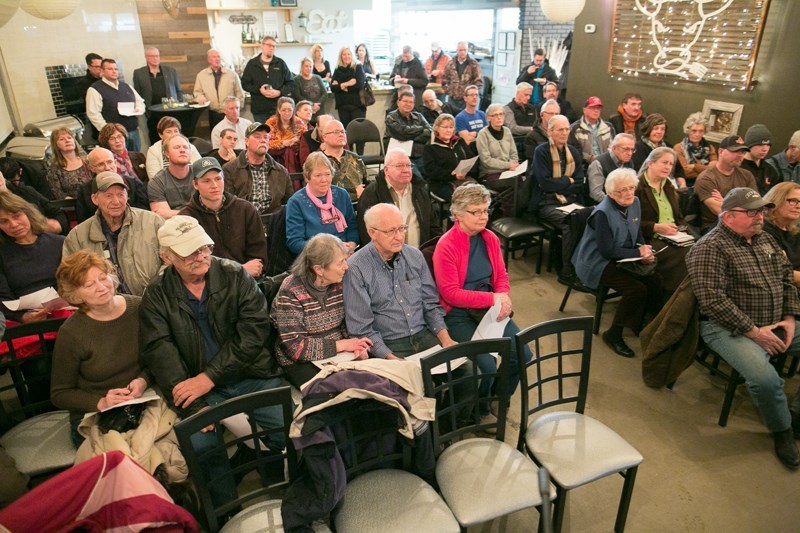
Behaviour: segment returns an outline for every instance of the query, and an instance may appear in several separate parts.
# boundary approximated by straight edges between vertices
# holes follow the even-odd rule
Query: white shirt
[[[245,135],[247,127],[253,122],[240,116],[237,123],[232,123],[226,117],[213,128],[211,135],[211,141],[213,149],[218,149],[220,145],[221,133],[224,129],[232,129],[236,131],[237,135],[237,142],[234,149],[245,149]]]
[[[99,131],[108,123],[102,115],[103,99],[99,92],[91,86],[86,93],[86,114],[90,121],[95,127]],[[130,87],[133,92],[135,100],[135,106],[134,115],[138,116],[145,113],[145,103],[142,97],[136,91],[133,87]],[[119,90],[119,82],[114,83],[102,77],[101,81],[107,84],[114,89]]]
[[[395,204],[400,210],[405,223],[408,227],[406,234],[406,244],[419,249],[420,243],[420,230],[415,209],[413,204],[412,187],[411,183],[408,184],[402,194],[391,186],[387,182],[390,193],[395,201]]]

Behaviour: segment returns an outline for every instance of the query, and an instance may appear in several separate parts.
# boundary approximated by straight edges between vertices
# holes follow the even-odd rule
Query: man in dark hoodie
[[[218,161],[211,157],[205,157],[193,163],[193,186],[195,190],[189,202],[178,214],[194,217],[214,242],[213,255],[239,262],[255,279],[261,275],[266,261],[267,247],[264,228],[257,209],[249,202],[224,191],[224,175]]]

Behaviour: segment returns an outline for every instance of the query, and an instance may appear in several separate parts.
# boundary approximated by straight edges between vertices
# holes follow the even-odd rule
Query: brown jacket
[[[467,86],[471,85],[475,85],[479,88],[483,86],[483,79],[480,66],[476,60],[468,56],[466,60],[466,65],[460,78],[456,66],[458,60],[455,56],[449,61],[445,67],[442,77],[442,84],[444,91],[451,97],[460,100],[464,99],[464,93]]]
[[[659,388],[676,381],[679,375],[693,362],[697,349],[700,335],[699,316],[699,307],[687,276],[653,321],[642,331],[640,337],[643,354],[642,375],[645,384],[650,387]]]
[[[243,150],[236,158],[223,165],[223,172],[225,180],[225,191],[246,200],[251,193],[253,184],[246,156],[246,150]],[[267,155],[266,161],[269,168],[268,177],[271,202],[265,213],[259,214],[271,214],[278,210],[280,206],[285,204],[294,192],[289,174],[285,167],[275,161],[271,156]]]

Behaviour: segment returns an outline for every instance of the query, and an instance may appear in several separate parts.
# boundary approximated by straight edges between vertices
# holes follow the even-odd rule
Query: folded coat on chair
[[[643,354],[642,374],[645,384],[651,387],[658,388],[674,382],[683,371],[690,366],[697,351],[699,339],[699,307],[688,276],[687,276],[653,321],[642,331],[640,337]]]

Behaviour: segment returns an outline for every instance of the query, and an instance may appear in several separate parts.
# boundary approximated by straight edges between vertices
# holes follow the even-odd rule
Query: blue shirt
[[[307,194],[305,188],[301,189],[291,196],[286,206],[286,235],[287,245],[292,254],[297,255],[302,251],[306,243],[310,238],[319,233],[327,233],[337,236],[344,242],[353,242],[359,245],[359,237],[355,213],[349,193],[343,188],[331,185],[332,201],[335,207],[339,209],[344,216],[347,228],[341,233],[336,230],[335,220],[323,221],[320,209],[313,204]],[[324,196],[319,199],[324,203]]]
[[[455,124],[457,133],[465,130],[469,132],[478,132],[488,125],[486,114],[480,110],[476,110],[475,114],[467,113],[465,110],[458,113],[455,118]]]
[[[373,357],[386,358],[392,351],[385,345],[384,340],[397,340],[416,334],[426,327],[435,334],[446,327],[444,320],[444,312],[438,302],[438,291],[422,254],[418,249],[405,245],[395,258],[391,269],[371,241],[348,259],[349,269],[346,273],[343,284],[347,330],[350,337],[369,337],[373,343],[369,353]]]
[[[203,292],[199,301],[186,286],[182,287],[187,298],[187,302],[192,311],[202,335],[204,343],[206,361],[210,361],[215,356],[219,350],[219,346],[215,340],[211,330],[210,319],[208,311],[208,298],[207,287],[203,287]]]

